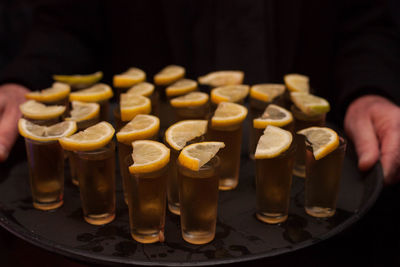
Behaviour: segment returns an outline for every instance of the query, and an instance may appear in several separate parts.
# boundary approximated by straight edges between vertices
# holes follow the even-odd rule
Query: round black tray
[[[369,173],[360,173],[357,168],[354,151],[350,144],[345,158],[337,207],[337,213],[330,219],[318,219],[308,216],[304,211],[303,205],[304,193],[304,178],[293,177],[290,208],[288,220],[280,225],[268,225],[257,220],[255,216],[255,204],[254,163],[243,152],[239,186],[234,191],[220,192],[217,227],[215,240],[206,245],[190,245],[181,238],[179,217],[168,212],[166,217],[165,242],[154,244],[139,244],[132,239],[129,233],[128,210],[122,198],[120,179],[117,179],[117,215],[115,221],[105,226],[94,226],[84,222],[81,209],[78,188],[70,183],[68,167],[66,165],[65,204],[56,211],[50,212],[39,211],[32,207],[28,177],[28,167],[25,159],[19,160],[12,159],[0,165],[0,225],[17,236],[41,248],[82,261],[110,265],[121,264],[178,266],[183,265],[211,265],[241,262],[271,257],[294,251],[317,243],[341,232],[360,219],[375,202],[382,188],[382,171],[379,163]],[[18,155],[24,155],[25,151],[21,150]]]

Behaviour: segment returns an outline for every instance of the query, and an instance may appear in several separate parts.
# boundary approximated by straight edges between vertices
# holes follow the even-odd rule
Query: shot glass
[[[305,178],[305,160],[306,154],[305,137],[296,133],[301,130],[309,127],[318,126],[322,127],[326,125],[325,124],[326,113],[320,114],[321,115],[310,116],[304,113],[294,105],[291,106],[291,111],[293,115],[294,119],[294,133],[295,131],[294,139],[296,143],[296,158],[295,163],[293,169],[293,174],[299,177]]]
[[[307,144],[306,147],[306,168],[305,191],[305,209],[306,213],[314,217],[323,218],[330,217],[335,215],[337,198],[339,190],[342,171],[342,167],[346,149],[346,140],[340,136],[339,141],[339,146],[333,151],[324,157],[318,160],[315,160],[311,146]]]
[[[241,154],[242,134],[242,126],[243,122],[232,126],[224,127],[215,127],[211,126],[211,123],[208,123],[207,140],[220,141],[225,143],[225,148],[219,152],[219,156],[221,161],[220,165],[220,171],[219,190],[231,190],[237,187],[239,181],[240,159]]]
[[[66,151],[68,158],[69,162],[70,170],[71,181],[74,185],[79,186],[79,182],[77,172],[78,174],[76,159],[76,155],[74,152],[70,151]],[[99,122],[99,118],[98,116],[96,117],[91,119],[80,121],[77,122],[77,131],[81,131]]]
[[[123,194],[125,203],[128,204],[128,199],[127,184],[130,177],[129,166],[133,163],[129,163],[131,162],[126,160],[128,155],[130,159],[133,150],[131,142],[136,141],[132,139],[130,143],[126,143],[118,142],[118,153],[120,172],[122,180]],[[142,138],[145,140],[156,140],[158,136],[158,131],[156,134],[147,138]]]
[[[28,161],[30,182],[33,204],[34,208],[41,210],[52,210],[62,206],[63,202],[64,184],[64,153],[62,148],[57,140],[53,141],[35,141],[25,137],[25,142]]]
[[[296,146],[293,142],[288,149],[277,157],[265,159],[255,159],[256,169],[256,216],[260,221],[271,224],[275,224],[283,222],[287,219],[290,200],[290,195],[292,179],[292,170],[294,162]]]
[[[130,173],[130,178],[127,183],[128,201],[129,214],[130,230],[132,238],[138,242],[143,243],[147,243],[164,242],[164,234],[166,206],[166,184],[168,167],[168,163],[167,165],[158,170],[145,173]],[[127,156],[126,159],[127,164],[131,165],[133,161],[131,156]]]
[[[79,169],[78,176],[81,202],[85,221],[94,225],[100,225],[108,223],[115,219],[115,214],[115,144],[112,142],[101,148],[90,151],[75,151],[77,168]]]
[[[194,244],[204,244],[212,241],[215,237],[218,203],[219,168],[221,161],[218,156],[216,156],[198,170],[197,172],[189,169],[177,162],[178,170],[179,189],[181,221],[181,231],[183,239],[187,242]]]

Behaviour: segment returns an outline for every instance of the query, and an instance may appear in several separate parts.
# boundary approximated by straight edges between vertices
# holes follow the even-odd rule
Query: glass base
[[[297,176],[301,178],[305,178],[306,176],[305,169],[305,165],[301,165],[295,164],[293,168],[293,175]]]
[[[326,208],[314,206],[310,207],[305,207],[305,210],[308,215],[319,218],[327,218],[333,216],[335,213],[335,209],[330,208]]]
[[[94,215],[90,215],[84,216],[85,221],[93,225],[103,225],[109,223],[115,219],[115,214],[105,213],[104,214]]]
[[[180,207],[178,203],[168,203],[168,208],[170,212],[176,215],[180,215]]]
[[[49,210],[53,210],[58,208],[62,206],[63,204],[63,200],[61,200],[61,201],[45,203],[45,202],[40,203],[38,202],[33,202],[33,207],[39,210],[45,210],[45,211]]]
[[[134,240],[140,243],[144,243],[146,244],[150,243],[163,242],[165,238],[164,236],[164,232],[162,231],[156,232],[152,231],[150,232],[149,230],[149,233],[135,233],[131,232],[131,235]]]
[[[219,183],[219,190],[224,191],[232,190],[236,188],[238,184],[238,179],[236,178],[220,178]]]
[[[270,224],[277,224],[283,222],[287,220],[288,216],[287,214],[279,213],[268,213],[265,212],[261,213],[256,213],[256,217],[261,221]]]
[[[189,243],[198,245],[203,244],[209,243],[210,242],[214,239],[215,235],[216,234],[212,232],[196,231],[186,232],[182,231],[182,236],[185,241]]]

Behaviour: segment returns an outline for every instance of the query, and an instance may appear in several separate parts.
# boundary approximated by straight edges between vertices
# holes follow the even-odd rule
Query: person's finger
[[[358,157],[358,166],[361,171],[365,171],[369,169],[378,161],[379,157],[379,144],[377,136],[371,118],[368,113],[366,113],[364,109],[351,110],[350,114],[347,114],[345,120],[345,128],[347,135],[351,138],[354,143],[355,147]]]
[[[20,116],[20,112],[16,109],[9,106],[6,106],[3,111],[2,115],[0,119],[0,162],[6,160],[10,152],[12,147],[16,140],[18,132],[16,122]]]
[[[378,117],[376,123],[378,136],[380,141],[381,157],[380,157],[384,173],[385,181],[386,184],[392,184],[398,181],[398,174],[400,166],[400,122],[397,121],[400,117],[400,111],[397,107],[393,107],[390,112],[385,113],[384,119]]]

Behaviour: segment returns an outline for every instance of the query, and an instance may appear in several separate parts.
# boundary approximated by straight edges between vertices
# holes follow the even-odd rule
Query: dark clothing
[[[188,78],[195,78],[210,71],[228,69],[245,70],[245,83],[250,84],[269,82],[282,82],[284,74],[296,72],[308,75],[315,93],[328,99],[336,110],[342,115],[346,106],[354,97],[367,93],[377,93],[388,97],[398,104],[400,99],[399,79],[400,61],[400,41],[391,26],[384,2],[369,0],[340,1],[336,0],[326,1],[313,0],[301,1],[282,0],[276,1],[251,0],[187,1],[183,0],[167,1],[64,1],[49,1],[37,7],[38,16],[28,42],[21,56],[9,66],[0,81],[13,81],[22,83],[32,89],[40,89],[50,86],[52,74],[90,73],[99,70],[105,71],[107,83],[113,75],[133,66],[141,68],[147,72],[150,82],[155,73],[168,64],[177,64],[186,67]]]

